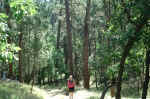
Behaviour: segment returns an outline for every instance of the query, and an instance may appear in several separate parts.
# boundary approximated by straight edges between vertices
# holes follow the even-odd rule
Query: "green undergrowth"
[[[12,81],[0,81],[0,99],[43,99],[45,98],[41,98],[43,97],[39,95],[39,92],[34,89],[33,88],[33,93],[31,93],[31,86],[24,84],[18,83],[20,82]]]

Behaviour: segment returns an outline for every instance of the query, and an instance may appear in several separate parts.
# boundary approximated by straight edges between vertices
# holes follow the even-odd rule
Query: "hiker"
[[[70,74],[69,79],[67,85],[68,85],[69,91],[69,99],[73,99],[73,94],[75,86],[75,82],[74,82],[72,74],[71,76]]]

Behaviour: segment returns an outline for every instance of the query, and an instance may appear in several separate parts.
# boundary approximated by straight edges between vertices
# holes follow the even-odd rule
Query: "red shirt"
[[[75,84],[73,81],[68,80],[68,84],[67,82],[68,88],[74,88]]]

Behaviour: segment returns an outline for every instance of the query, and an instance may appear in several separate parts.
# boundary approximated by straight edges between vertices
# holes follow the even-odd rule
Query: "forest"
[[[98,97],[97,95],[84,99],[146,99],[150,99],[150,86],[149,82],[150,78],[150,8],[150,0],[0,0],[0,80],[0,99],[42,99],[42,98],[30,98],[25,94],[24,98],[14,98],[22,91],[13,92],[12,91],[13,86],[22,86],[16,84],[25,84],[25,86],[31,86],[31,94],[34,90],[34,86],[40,88],[38,89],[46,90],[45,88],[54,89],[59,86],[63,91],[67,91],[66,85],[69,75],[73,75],[77,88],[75,93],[80,93],[81,90],[94,91],[98,93]],[[11,90],[11,94],[6,91]],[[51,98],[43,98],[44,99],[55,99]],[[85,98],[80,97],[77,99],[83,99]],[[24,91],[26,89],[21,87]],[[110,98],[106,97],[110,95]],[[16,94],[16,96],[12,95]],[[54,98],[59,99],[61,98]]]

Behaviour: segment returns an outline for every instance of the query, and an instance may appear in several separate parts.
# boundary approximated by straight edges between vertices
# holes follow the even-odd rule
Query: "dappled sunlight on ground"
[[[83,89],[79,89],[81,90],[77,90],[74,94],[74,99],[99,99],[101,95],[100,93],[94,91],[90,91]],[[47,92],[49,96],[49,98],[44,98],[47,99],[69,99],[69,96],[65,95],[63,90],[59,89],[54,89],[47,91]],[[112,98],[110,95],[110,93],[108,92],[105,97],[105,99],[115,99],[115,97]],[[135,99],[135,98],[126,98],[122,97],[122,99]],[[136,99],[139,99],[137,97]]]
[[[83,89],[79,90],[74,93],[74,99],[90,99],[88,98],[93,97],[97,96],[98,98],[98,93],[94,92],[91,92],[87,90]],[[63,90],[58,89],[54,89],[47,92],[48,93],[50,98],[48,99],[69,99],[69,96],[65,95],[63,91]]]
[[[37,91],[34,91],[34,94],[38,94],[37,95],[42,97],[44,99],[50,99],[50,97],[45,90],[41,89],[37,87],[35,87],[32,89]]]
[[[59,89],[53,89],[51,90],[47,90],[47,92],[49,96],[49,98],[44,98],[47,99],[69,99],[69,96],[65,94],[65,93],[63,90]],[[77,91],[74,93],[74,99],[88,99],[93,96],[94,98],[94,96],[98,96],[98,93],[92,92],[82,89]]]
[[[67,93],[66,92],[65,90],[62,86],[62,88],[58,87],[60,88],[53,87],[55,88],[48,87],[40,88],[36,86],[33,87],[33,91],[31,95],[31,85],[22,84],[18,82],[12,81],[4,81],[2,82],[1,80],[0,89],[0,95],[6,95],[4,96],[8,95],[7,93],[14,95],[19,96],[19,95],[22,96],[24,95],[24,98],[21,99],[69,99],[69,96],[65,94]],[[100,99],[101,94],[98,90],[97,92],[96,90],[91,88],[90,90],[86,90],[83,88],[80,87],[75,89],[77,90],[74,93],[74,99]],[[115,97],[111,98],[110,93],[110,91],[108,91],[105,97],[105,99],[115,99]],[[139,98],[126,98],[122,97],[122,99],[141,99]],[[11,98],[2,98],[2,96],[0,96],[0,99],[13,99]],[[147,99],[150,99],[148,96]],[[15,99],[19,99],[17,98],[12,98]]]
[[[88,98],[97,96],[98,98],[98,93],[92,92],[87,91],[89,90],[80,90],[76,92],[75,95],[76,98],[74,99],[88,99]]]

